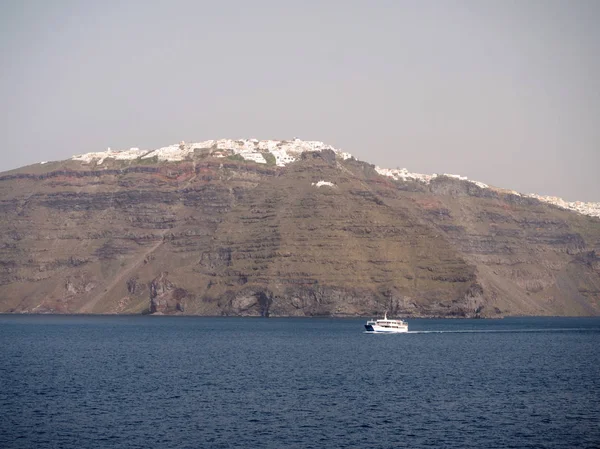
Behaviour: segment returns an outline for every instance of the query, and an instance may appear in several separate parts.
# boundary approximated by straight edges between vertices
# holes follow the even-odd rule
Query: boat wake
[[[550,332],[570,332],[593,331],[598,332],[600,329],[590,328],[542,328],[540,329],[475,329],[453,330],[427,330],[409,331],[408,334],[418,334],[441,333],[521,333]]]

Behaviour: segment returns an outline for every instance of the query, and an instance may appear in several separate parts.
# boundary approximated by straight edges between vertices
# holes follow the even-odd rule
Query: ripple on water
[[[362,320],[294,319],[234,319],[127,317],[0,317],[0,410],[0,447],[21,448],[251,447],[325,447],[543,447],[554,448],[593,447],[600,439],[600,350],[600,319],[416,320],[410,324],[415,333],[377,338],[362,333]]]

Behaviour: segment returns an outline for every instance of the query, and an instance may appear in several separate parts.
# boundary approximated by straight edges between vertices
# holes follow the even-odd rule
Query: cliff
[[[35,165],[0,174],[0,311],[22,313],[154,313],[171,314],[293,316],[389,314],[407,316],[491,317],[510,315],[600,315],[600,220],[535,198],[449,175],[423,179],[398,171],[390,174],[325,145],[300,145],[298,141],[269,144],[239,142],[234,145],[210,141],[201,145],[180,145],[150,152],[141,151],[92,153],[68,160]]]

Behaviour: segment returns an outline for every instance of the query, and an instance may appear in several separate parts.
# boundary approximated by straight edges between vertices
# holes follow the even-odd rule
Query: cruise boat
[[[408,325],[405,321],[394,319],[387,319],[387,313],[385,313],[383,319],[372,320],[368,320],[365,327],[367,333],[404,333],[408,332]]]

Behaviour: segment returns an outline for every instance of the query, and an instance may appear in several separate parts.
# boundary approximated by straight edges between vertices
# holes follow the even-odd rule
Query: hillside
[[[0,246],[0,312],[33,313],[168,313],[212,315],[337,316],[381,314],[385,309],[392,315],[413,316],[600,315],[600,218],[594,216],[597,205],[568,204],[492,187],[451,175],[427,176],[375,167],[319,142],[287,141],[223,141],[174,145],[160,150],[88,153],[68,160],[38,164],[0,174],[1,241]]]

